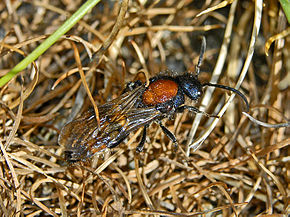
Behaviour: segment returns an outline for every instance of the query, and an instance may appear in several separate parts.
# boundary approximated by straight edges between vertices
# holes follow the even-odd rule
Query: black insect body
[[[209,117],[218,117],[215,115],[210,115],[197,109],[196,107],[185,105],[185,96],[189,97],[192,100],[196,101],[200,98],[203,93],[203,86],[212,86],[232,91],[238,94],[244,100],[248,111],[249,105],[246,98],[242,93],[235,89],[224,85],[207,83],[201,84],[197,77],[189,73],[183,73],[185,74],[174,76],[170,76],[164,75],[158,76],[151,78],[148,86],[142,95],[137,103],[137,108],[146,108],[154,106],[156,110],[160,111],[160,116],[159,120],[172,117],[177,113],[182,113],[186,109],[192,112],[197,113],[201,113]],[[164,133],[171,139],[174,144],[177,144],[177,141],[174,135],[165,127],[159,122],[160,125]],[[143,137],[140,143],[137,148],[137,151],[142,151],[145,140],[146,134],[147,125],[144,126]],[[141,84],[138,80],[136,84]],[[133,87],[135,85],[129,84]]]
[[[205,48],[205,41],[203,41],[201,53],[197,67],[197,74],[193,75],[189,73],[174,76],[170,75],[161,75],[151,78],[148,86],[139,81],[131,82],[126,87],[121,96],[114,100],[106,103],[99,107],[100,127],[98,127],[93,108],[86,112],[80,117],[65,125],[61,131],[59,138],[59,144],[65,146],[65,157],[67,161],[73,163],[79,161],[86,161],[94,154],[108,148],[114,148],[124,140],[131,132],[143,127],[143,134],[140,142],[136,149],[138,152],[142,151],[146,138],[146,130],[152,122],[157,122],[165,134],[172,140],[174,144],[178,144],[176,138],[161,122],[164,118],[172,118],[177,113],[183,112],[186,109],[195,113],[201,113],[211,117],[216,117],[218,116],[208,114],[198,110],[196,107],[185,105],[185,96],[195,101],[199,99],[202,95],[204,86],[212,86],[232,91],[242,97],[248,110],[249,106],[247,99],[242,93],[235,89],[224,85],[207,83],[201,84],[198,79],[199,69]]]

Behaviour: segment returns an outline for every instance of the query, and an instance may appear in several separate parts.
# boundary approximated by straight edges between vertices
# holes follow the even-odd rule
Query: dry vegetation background
[[[1,147],[0,166],[0,216],[146,216],[286,216],[289,208],[289,127],[269,128],[260,126],[252,122],[242,114],[243,103],[237,96],[197,152],[186,147],[202,135],[210,125],[209,118],[202,116],[199,121],[191,114],[185,113],[177,116],[175,120],[166,121],[166,125],[177,137],[179,144],[177,152],[155,123],[149,129],[144,152],[138,155],[134,151],[140,139],[140,132],[133,133],[119,147],[98,156],[86,164],[68,166],[63,157],[64,148],[58,145],[57,140],[61,127],[75,114],[84,110],[91,104],[82,86],[71,41],[76,43],[89,86],[97,104],[101,104],[119,95],[127,82],[143,76],[138,70],[148,71],[151,76],[168,69],[179,72],[194,71],[198,59],[202,35],[206,36],[207,48],[199,77],[202,82],[210,81],[214,73],[221,73],[218,83],[234,87],[242,69],[249,49],[253,28],[261,27],[254,46],[255,52],[240,90],[247,96],[251,106],[249,114],[266,123],[275,124],[289,122],[289,80],[289,38],[282,37],[273,42],[266,57],[264,47],[269,38],[287,29],[287,21],[277,1],[265,1],[263,7],[256,8],[253,1],[236,1],[222,8],[197,16],[201,12],[222,2],[212,1],[175,0],[161,1],[131,0],[124,21],[117,36],[109,49],[104,49],[104,55],[99,65],[91,63],[91,55],[97,51],[112,31],[120,9],[119,1],[102,1],[71,30],[38,59],[35,64],[23,71],[0,90],[0,143]],[[41,0],[29,1],[7,0],[0,2],[0,77],[5,74],[63,23],[66,18],[80,7],[81,0]],[[217,113],[228,97],[225,91],[217,90],[208,98],[207,112]],[[262,8],[262,16],[255,25],[254,18]],[[57,85],[52,89],[57,80]]]

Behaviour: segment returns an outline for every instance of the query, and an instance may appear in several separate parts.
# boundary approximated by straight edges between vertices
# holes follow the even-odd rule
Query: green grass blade
[[[71,29],[84,15],[98,3],[101,1],[99,0],[89,0],[84,4],[60,27],[50,36],[42,43],[31,53],[20,62],[4,76],[0,78],[0,87],[1,87],[11,80],[13,77],[23,70],[31,63],[41,55],[63,35]]]

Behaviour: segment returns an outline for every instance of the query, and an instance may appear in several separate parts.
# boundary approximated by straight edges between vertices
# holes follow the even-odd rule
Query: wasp
[[[193,106],[185,105],[185,98],[187,97],[196,102],[202,95],[204,86],[212,86],[231,91],[239,95],[245,101],[247,112],[249,109],[249,104],[245,96],[239,91],[233,88],[219,84],[205,83],[202,84],[198,79],[199,69],[205,49],[205,38],[202,44],[201,53],[196,70],[196,75],[189,73],[185,73],[178,75],[169,74],[165,75],[159,75],[151,78],[149,84],[147,85],[138,80],[138,81],[128,83],[122,95],[115,99],[106,103],[99,107],[99,113],[100,123],[99,128],[96,120],[94,110],[90,109],[78,118],[67,124],[62,128],[59,138],[59,144],[65,146],[65,157],[68,162],[73,163],[80,161],[86,161],[96,153],[115,147],[121,143],[131,132],[143,127],[143,133],[140,142],[136,148],[136,151],[141,152],[144,146],[146,138],[146,131],[152,122],[157,122],[160,126],[162,130],[175,145],[177,145],[177,141],[173,133],[168,130],[160,121],[166,118],[173,118],[176,113],[181,113],[185,110],[196,113],[201,113],[211,117],[218,117],[215,115],[211,115],[201,111]]]

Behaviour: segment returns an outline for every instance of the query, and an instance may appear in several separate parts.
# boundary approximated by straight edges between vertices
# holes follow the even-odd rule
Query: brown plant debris
[[[246,216],[286,216],[289,211],[289,123],[290,113],[289,86],[290,58],[287,22],[278,1],[202,1],[184,0],[154,1],[129,1],[125,14],[119,15],[120,1],[102,1],[73,28],[30,66],[0,89],[0,216]],[[220,90],[204,94],[202,99],[194,105],[203,108],[209,113],[222,116],[214,122],[210,118],[185,112],[163,123],[176,136],[179,145],[177,150],[156,123],[150,124],[143,153],[138,154],[134,151],[141,138],[141,130],[131,133],[127,139],[116,148],[97,154],[86,164],[69,165],[64,159],[64,148],[58,145],[58,135],[63,125],[93,105],[86,91],[90,91],[97,106],[120,95],[127,82],[140,79],[144,82],[150,77],[167,70],[175,72],[195,71],[201,44],[200,36],[206,36],[207,46],[199,78],[203,82],[218,83],[237,88],[245,94],[250,103],[249,115],[260,122],[254,123],[242,114],[243,106],[238,97],[223,108],[228,99],[228,92]],[[65,19],[77,10],[84,1],[63,0],[59,1],[36,0],[32,1],[7,0],[0,3],[0,76],[4,75],[63,23]],[[255,123],[266,123],[263,127]],[[268,56],[264,53],[266,45]],[[227,112],[219,113],[222,108]]]

